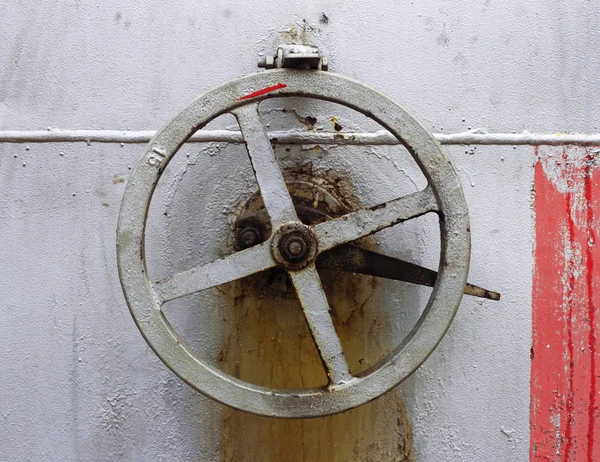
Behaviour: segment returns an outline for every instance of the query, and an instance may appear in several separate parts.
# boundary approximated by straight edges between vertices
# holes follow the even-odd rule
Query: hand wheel
[[[293,418],[317,417],[341,412],[371,401],[403,381],[421,365],[442,339],[456,312],[465,288],[470,258],[470,234],[467,208],[459,181],[452,166],[436,140],[400,106],[383,94],[349,78],[326,72],[279,69],[248,76],[230,82],[203,95],[174,117],[150,142],[126,187],[120,211],[117,234],[117,251],[120,280],[133,318],[151,348],[169,368],[190,386],[224,404],[259,415]],[[303,225],[298,218],[258,110],[259,103],[266,98],[284,96],[309,97],[342,104],[366,115],[390,131],[410,152],[426,177],[429,185],[421,191],[312,226]],[[151,281],[147,275],[144,253],[144,236],[148,210],[155,187],[166,165],[189,137],[213,119],[224,113],[231,113],[237,118],[273,231],[267,241],[208,264],[195,267],[160,281]],[[201,359],[183,341],[162,314],[162,305],[167,301],[233,281],[276,266],[284,268],[289,274],[329,380],[327,387],[315,389],[271,389],[244,382],[219,370]],[[373,367],[356,376],[351,375],[329,311],[328,303],[315,266],[315,259],[320,253],[429,212],[439,215],[441,242],[439,274],[427,305],[412,331],[395,350]]]

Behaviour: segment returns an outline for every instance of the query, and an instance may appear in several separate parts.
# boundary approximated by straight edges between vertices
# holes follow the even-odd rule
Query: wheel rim
[[[385,95],[349,78],[325,72],[309,72],[282,69],[256,74],[232,81],[200,97],[173,118],[150,142],[138,166],[128,181],[121,206],[117,235],[117,255],[120,279],[129,308],[138,327],[151,348],[172,371],[196,390],[232,407],[256,414],[289,418],[317,417],[341,412],[371,401],[403,381],[415,371],[433,351],[446,332],[460,303],[468,272],[470,253],[469,222],[467,208],[459,181],[448,159],[435,139],[407,112]],[[294,96],[315,98],[342,104],[368,116],[390,131],[410,152],[427,179],[440,221],[441,249],[439,275],[427,305],[412,331],[396,349],[372,368],[357,376],[323,389],[282,390],[266,388],[245,382],[216,369],[200,359],[182,340],[163,315],[156,287],[148,278],[144,256],[144,237],[147,214],[155,187],[165,167],[181,146],[193,133],[220,115],[271,97]]]

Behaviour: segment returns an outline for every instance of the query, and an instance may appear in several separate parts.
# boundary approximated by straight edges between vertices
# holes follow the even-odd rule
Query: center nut
[[[271,245],[271,250],[274,258],[278,264],[287,269],[299,269],[304,267],[313,262],[316,256],[318,248],[318,244],[314,235],[308,226],[298,223],[292,224],[283,224],[275,233]]]

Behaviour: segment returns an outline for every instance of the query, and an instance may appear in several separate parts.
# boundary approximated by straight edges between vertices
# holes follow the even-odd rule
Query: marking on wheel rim
[[[264,95],[273,91],[287,87],[287,85],[283,83],[278,83],[278,84],[262,89],[241,97],[237,99],[240,100],[245,100]]]

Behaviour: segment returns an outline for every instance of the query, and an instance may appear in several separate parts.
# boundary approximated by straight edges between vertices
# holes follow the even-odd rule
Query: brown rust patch
[[[339,118],[336,116],[332,116],[330,119],[334,129],[337,132],[341,132],[339,131],[343,130],[343,126],[339,123]]]
[[[311,45],[314,41],[314,29],[305,21],[303,21],[302,24],[295,23],[290,25],[286,28],[282,30],[278,34],[282,43]]]
[[[309,131],[313,131],[317,122],[317,118],[312,116],[308,116],[304,117],[297,114],[296,115],[296,116],[298,120],[302,125],[304,129]]]
[[[395,389],[375,401],[345,413],[318,419],[283,420],[257,416],[222,407],[222,461],[229,461],[374,461],[411,461],[412,430],[399,389]],[[230,320],[219,359],[222,369],[248,382],[275,388],[298,388],[323,386],[328,382],[298,302],[288,285],[285,273],[276,271],[233,283],[222,288],[224,316]],[[391,328],[387,315],[380,310],[380,296],[377,281],[373,278],[324,269],[320,271],[335,322],[351,371],[355,374],[375,364],[396,346],[390,344]],[[285,173],[286,179],[296,197],[303,198],[302,204],[326,210],[330,216],[337,216],[359,207],[358,201],[345,181],[329,173],[315,180],[315,172],[299,171]],[[257,210],[262,205],[257,197],[248,203],[241,215]],[[311,191],[305,184],[318,181],[318,187]],[[314,199],[324,189],[331,197]],[[372,247],[372,242],[365,238],[360,245]],[[280,277],[279,285],[266,281]]]

